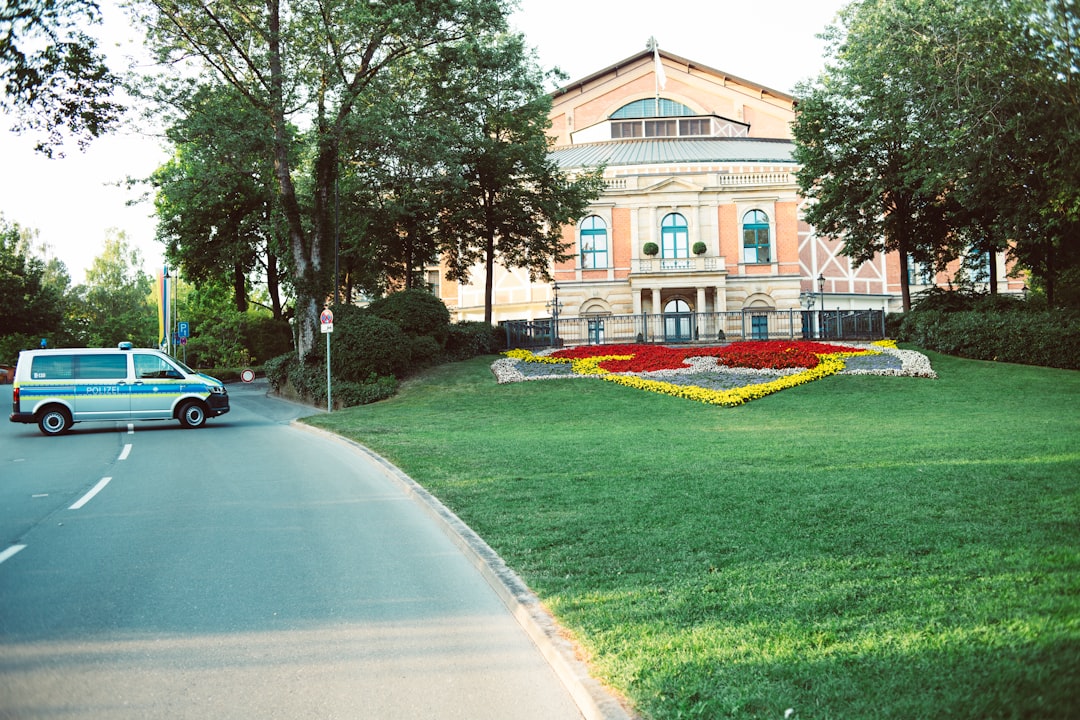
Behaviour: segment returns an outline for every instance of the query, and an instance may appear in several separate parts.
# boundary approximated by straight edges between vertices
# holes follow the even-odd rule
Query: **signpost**
[[[328,412],[332,412],[332,399],[331,382],[330,359],[330,336],[333,331],[333,315],[332,311],[328,309],[324,309],[320,316],[321,332],[326,335],[327,389],[327,408]]]

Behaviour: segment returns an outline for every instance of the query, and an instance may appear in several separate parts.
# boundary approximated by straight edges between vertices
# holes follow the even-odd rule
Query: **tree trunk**
[[[246,275],[243,266],[239,263],[235,263],[233,267],[233,288],[235,305],[239,313],[245,313],[248,309],[248,301],[246,295]]]
[[[491,325],[493,314],[493,296],[494,280],[495,248],[494,231],[489,229],[487,233],[485,253],[485,309],[484,320],[486,324]]]
[[[288,227],[290,249],[292,254],[296,296],[295,311],[297,355],[302,358],[312,350],[318,331],[317,322],[319,307],[312,295],[312,278],[317,274],[319,257],[316,252],[308,253],[308,240],[303,224],[302,214],[291,177],[290,152],[290,140],[284,107],[284,81],[280,32],[280,0],[267,0],[270,30],[268,44],[271,74],[270,87],[270,110],[274,136],[274,170],[278,182],[280,199]]]
[[[280,281],[276,255],[268,251],[267,256],[266,272],[267,290],[271,302],[273,317],[278,320],[282,319],[283,315],[282,306],[280,296]]]
[[[989,260],[989,275],[988,279],[989,287],[989,293],[992,295],[998,295],[998,274],[996,262],[997,258],[997,252],[992,248],[987,252]]]

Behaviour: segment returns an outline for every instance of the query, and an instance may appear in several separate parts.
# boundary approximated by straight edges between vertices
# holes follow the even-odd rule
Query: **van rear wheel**
[[[184,404],[180,409],[178,414],[181,424],[186,428],[198,428],[204,425],[207,419],[206,407],[201,402],[192,401]]]
[[[41,432],[48,436],[53,436],[60,435],[68,431],[72,424],[71,415],[65,408],[58,406],[52,406],[44,409],[38,416],[38,425]]]

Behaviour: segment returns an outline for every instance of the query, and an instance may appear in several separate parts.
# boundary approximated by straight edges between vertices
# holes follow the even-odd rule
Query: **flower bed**
[[[804,341],[748,341],[723,346],[703,347],[675,347],[652,345],[581,346],[538,354],[525,350],[511,350],[493,364],[492,369],[499,383],[574,377],[596,378],[641,389],[723,406],[735,406],[772,393],[837,373],[937,377],[925,355],[914,351],[898,349],[892,341],[883,341],[869,345],[841,344]]]

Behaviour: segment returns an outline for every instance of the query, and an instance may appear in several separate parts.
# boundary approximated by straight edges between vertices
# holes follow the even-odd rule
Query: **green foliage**
[[[703,255],[707,251],[707,247],[705,243],[700,241],[693,244],[692,252],[696,255]]]
[[[906,314],[897,335],[897,339],[940,352],[967,358],[1080,370],[1080,312],[1059,309],[1031,310],[1016,302],[964,300],[957,298],[943,298],[925,307],[921,304]]]
[[[505,347],[505,333],[487,323],[479,322],[460,322],[450,326],[445,349],[446,359],[450,361],[459,361],[482,355],[497,353]]]
[[[16,224],[9,224],[0,214],[0,340],[16,335],[41,337],[54,334],[61,326],[65,309],[64,286],[50,281],[47,267],[43,260],[33,256],[29,247],[29,235]],[[11,349],[0,346],[0,363],[6,357],[10,358]],[[13,347],[24,344],[21,340],[12,340],[7,343]]]
[[[148,181],[156,188],[157,238],[164,243],[170,261],[182,269],[183,278],[200,285],[209,281],[232,289],[234,311],[247,311],[249,277],[254,271],[259,282],[265,281],[272,309],[280,317],[281,311],[277,257],[286,250],[276,200],[270,152],[273,135],[264,115],[253,110],[243,97],[230,87],[202,85],[181,94],[172,100],[187,112],[165,131],[175,148],[173,157],[154,172]]]
[[[800,190],[809,201],[805,219],[821,233],[844,240],[843,253],[859,263],[892,249],[900,252],[904,307],[910,308],[906,269],[909,255],[919,263],[939,267],[969,252],[1008,252],[1055,305],[1058,285],[1071,269],[1080,267],[1080,132],[1079,23],[1074,1],[1011,0],[879,0],[848,4],[824,36],[830,45],[829,65],[814,83],[801,86],[797,120],[793,127]]]
[[[367,311],[373,315],[392,321],[405,333],[414,336],[428,336],[443,344],[449,332],[450,322],[450,313],[443,301],[431,293],[424,290],[411,289],[393,293],[383,298],[375,300],[368,306]]]
[[[303,3],[272,3],[253,13],[246,3],[230,0],[209,4],[194,0],[171,2],[166,13],[152,6],[147,14],[148,35],[165,68],[174,60],[186,77],[206,72],[217,83],[228,84],[258,118],[257,128],[273,128],[260,169],[272,168],[288,249],[280,255],[289,261],[298,352],[305,356],[319,344],[318,312],[332,289],[330,262],[337,228],[334,210],[341,169],[362,153],[357,140],[383,132],[386,125],[376,112],[367,117],[363,110],[378,104],[389,89],[377,80],[400,62],[478,34],[499,31],[506,27],[503,0],[464,0],[452,2],[408,2],[401,0],[341,3],[325,8]],[[309,130],[299,138],[289,130],[291,117],[303,117]],[[203,57],[205,65],[192,71],[191,60]]]
[[[526,268],[532,277],[549,278],[551,263],[573,257],[572,246],[563,240],[562,227],[581,218],[591,201],[599,196],[603,187],[602,170],[586,171],[570,179],[548,155],[551,98],[544,86],[547,76],[538,67],[520,35],[477,33],[462,43],[444,48],[441,60],[450,77],[442,91],[445,104],[453,108],[459,123],[454,131],[455,157],[449,158],[443,184],[444,208],[439,217],[439,238],[450,279],[466,280],[477,263],[485,266],[485,321],[491,323],[495,263],[507,269]]]
[[[123,107],[110,97],[120,79],[109,70],[104,55],[98,52],[97,41],[84,31],[88,26],[100,23],[100,10],[96,0],[5,0],[0,7],[0,94],[0,108],[14,114],[17,130],[43,131],[45,135],[36,148],[51,157],[62,141],[64,129],[72,134],[81,147],[105,133],[117,122]]]
[[[410,336],[403,332],[396,323],[354,306],[340,306],[335,308],[334,329],[331,338],[331,370],[333,377],[348,381],[361,382],[371,375],[403,377],[409,371],[411,360],[411,347]],[[314,351],[307,356],[316,363],[320,361],[325,364],[325,342],[316,344]]]
[[[125,232],[114,232],[106,238],[103,253],[95,258],[86,273],[86,284],[75,288],[72,292],[74,300],[69,306],[69,321],[77,343],[89,347],[115,347],[119,342],[130,341],[137,347],[154,347],[158,346],[157,327],[157,309],[153,303],[151,278],[143,272],[141,255],[137,249],[130,245]]]
[[[644,244],[642,250],[644,255],[651,256],[656,256],[659,252],[659,246],[654,242],[649,241]]]
[[[325,359],[313,358],[305,362],[299,361],[293,352],[272,359],[263,366],[273,391],[282,395],[290,389],[304,400],[317,405],[325,404],[327,397]],[[371,374],[361,381],[333,378],[333,400],[335,407],[348,407],[381,401],[393,396],[398,390],[398,381],[396,377]]]
[[[1060,309],[1050,309],[1032,302],[1024,302],[1010,296],[989,295],[939,290],[926,293],[911,311],[903,315],[893,336],[902,341],[911,342],[928,349],[968,358],[1073,369],[1080,369],[1080,312]]]

